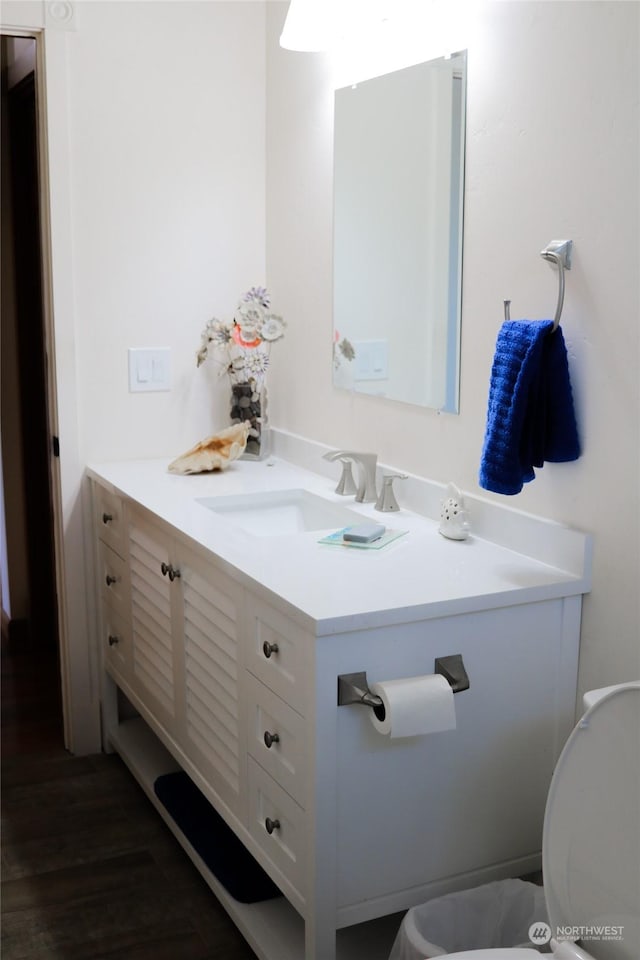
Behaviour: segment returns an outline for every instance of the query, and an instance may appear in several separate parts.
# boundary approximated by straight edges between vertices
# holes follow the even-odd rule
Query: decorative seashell
[[[194,474],[224,469],[244,452],[250,426],[249,421],[243,423],[235,424],[206,439],[199,442],[184,454],[172,461],[167,468],[169,472],[177,474]]]

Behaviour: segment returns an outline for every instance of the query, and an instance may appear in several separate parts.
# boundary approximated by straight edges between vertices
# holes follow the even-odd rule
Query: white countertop
[[[90,465],[88,475],[129,500],[145,508],[218,558],[224,569],[243,584],[272,593],[290,614],[319,635],[582,594],[589,588],[584,575],[564,570],[472,534],[466,541],[450,541],[439,534],[437,522],[404,509],[397,513],[380,513],[370,504],[356,504],[353,497],[341,497],[334,493],[338,472],[332,480],[273,456],[269,461],[235,461],[225,471],[192,476],[178,476],[167,473],[168,460],[129,461]],[[302,488],[391,528],[408,531],[406,535],[376,551],[317,543],[329,530],[277,537],[256,537],[198,503],[199,498]],[[548,521],[540,521],[548,530]]]

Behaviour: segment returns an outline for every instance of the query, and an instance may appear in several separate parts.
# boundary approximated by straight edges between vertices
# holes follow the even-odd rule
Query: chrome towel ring
[[[564,271],[571,269],[571,263],[573,240],[553,240],[546,248],[542,250],[540,254],[544,259],[558,267],[559,294],[554,318],[553,333],[558,328],[563,307],[565,288],[565,278]],[[510,300],[504,300],[504,321],[510,321]]]

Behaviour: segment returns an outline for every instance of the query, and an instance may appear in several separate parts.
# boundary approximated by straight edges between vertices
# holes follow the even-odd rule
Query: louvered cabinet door
[[[244,792],[241,785],[243,774],[240,763],[241,743],[244,739],[239,708],[239,615],[242,593],[237,584],[221,573],[211,561],[178,546],[181,617],[183,634],[181,644],[183,653],[184,747],[189,757],[220,797],[238,812],[238,799]]]
[[[172,539],[136,514],[132,514],[129,524],[129,547],[131,580],[132,672],[131,684],[134,691],[171,733],[175,732],[178,715],[176,700],[173,597],[175,580],[170,580],[168,573],[171,563]]]

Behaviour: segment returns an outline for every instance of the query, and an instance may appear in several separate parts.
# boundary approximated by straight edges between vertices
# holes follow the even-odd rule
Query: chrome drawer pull
[[[264,742],[267,748],[270,749],[273,743],[278,743],[280,740],[278,733],[270,733],[269,731],[265,731],[264,736]]]
[[[117,583],[118,579],[117,577],[114,577],[108,574],[107,574],[105,579],[106,581],[107,586],[109,587],[113,584]]]
[[[280,828],[280,821],[277,819],[272,819],[268,817],[265,820],[265,828],[270,836],[275,830]]]
[[[277,643],[270,643],[266,640],[263,644],[263,650],[264,656],[268,659],[271,657],[272,653],[277,653],[279,648]]]
[[[165,576],[168,574],[169,570],[170,569],[168,564],[162,561],[161,566],[161,571],[163,576]]]
[[[103,524],[107,525],[108,523],[112,522],[113,518],[114,517],[110,514],[109,514],[105,512],[102,514],[102,520]]]
[[[108,638],[108,643],[110,647],[112,647],[118,644],[120,639],[118,636],[114,635],[109,635]]]

